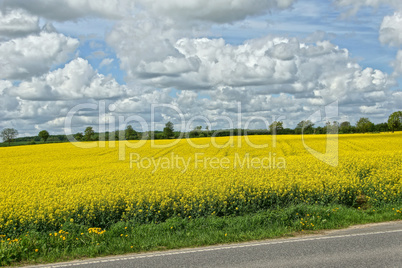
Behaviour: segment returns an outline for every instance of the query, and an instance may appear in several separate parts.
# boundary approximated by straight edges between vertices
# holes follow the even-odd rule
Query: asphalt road
[[[243,243],[196,248],[139,254],[134,254],[104,258],[100,258],[31,267],[75,267],[90,268],[99,267],[103,268],[148,267],[234,267],[342,267],[402,267],[402,221],[395,222],[357,226],[346,229],[326,232],[321,234],[300,236],[291,238],[267,240],[247,243]]]

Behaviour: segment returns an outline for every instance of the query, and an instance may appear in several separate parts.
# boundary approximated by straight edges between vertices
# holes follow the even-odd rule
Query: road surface
[[[402,267],[402,221],[355,226],[347,229],[324,232],[320,234],[306,235],[295,237],[234,244],[222,245],[197,248],[138,254],[133,254],[103,258],[87,259],[87,260],[36,266],[30,267],[52,267],[107,268],[144,267],[228,267],[232,268],[239,267],[368,267]]]

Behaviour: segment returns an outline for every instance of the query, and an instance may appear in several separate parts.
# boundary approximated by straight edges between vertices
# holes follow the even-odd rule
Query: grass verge
[[[9,266],[45,263],[92,257],[139,252],[211,245],[222,243],[229,243],[263,239],[294,235],[297,232],[309,232],[313,230],[333,229],[346,227],[351,225],[395,220],[402,219],[402,203],[377,207],[372,207],[364,210],[340,205],[321,206],[317,205],[298,205],[264,211],[240,216],[228,217],[220,217],[212,216],[204,218],[173,218],[161,223],[139,224],[135,222],[118,222],[106,230],[99,228],[80,225],[70,221],[63,224],[62,229],[49,232],[40,232],[32,230],[17,237],[10,237],[0,236],[0,266],[11,265]]]

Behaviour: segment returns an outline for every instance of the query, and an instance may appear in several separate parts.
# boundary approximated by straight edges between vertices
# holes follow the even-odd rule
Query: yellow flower
[[[70,143],[14,147],[10,150],[0,150],[0,201],[0,234],[13,231],[17,224],[22,230],[48,225],[53,231],[60,227],[60,222],[73,221],[76,217],[84,222],[97,222],[96,216],[108,212],[122,215],[123,220],[142,220],[147,217],[150,222],[159,222],[163,219],[182,215],[198,215],[202,217],[209,215],[226,214],[232,209],[246,211],[263,209],[265,205],[273,202],[284,203],[292,202],[313,204],[333,200],[342,200],[347,203],[354,203],[357,196],[364,196],[363,201],[380,205],[400,202],[402,198],[402,183],[399,172],[402,159],[402,132],[395,133],[338,135],[338,165],[332,166],[318,160],[306,150],[298,135],[277,135],[275,149],[269,136],[220,137],[177,140],[176,146],[167,148],[156,148],[168,144],[173,140],[144,141],[143,147],[130,148],[125,141],[105,142],[104,146],[82,149]],[[318,151],[325,152],[328,144],[326,135],[304,135],[304,143]],[[183,159],[189,163],[185,170],[183,165],[172,167],[172,159]],[[88,229],[87,235],[103,235],[105,230],[94,227]],[[52,237],[66,237],[67,233],[62,230],[48,235]],[[122,147],[126,149],[126,161],[118,161]],[[149,168],[144,167],[147,159],[154,159]],[[250,145],[266,143],[269,147],[261,148]],[[327,215],[338,212],[340,208],[333,208]],[[208,145],[202,148],[195,148],[193,144]],[[130,161],[130,154],[139,161]],[[395,213],[400,216],[401,211],[394,208]],[[306,219],[312,218],[313,214],[306,214]],[[161,165],[157,167],[152,166],[159,161]],[[270,154],[263,162],[257,162]],[[277,164],[282,161],[283,167]]]

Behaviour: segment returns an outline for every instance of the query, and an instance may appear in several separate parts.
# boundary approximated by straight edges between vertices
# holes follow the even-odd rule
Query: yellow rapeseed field
[[[175,215],[186,217],[196,217],[208,215],[231,215],[295,203],[326,204],[333,202],[352,205],[358,197],[377,204],[402,200],[402,133],[339,135],[339,147],[338,162],[331,165],[318,159],[304,147],[301,136],[295,135],[277,136],[276,140],[269,136],[205,138],[177,141],[176,145],[156,148],[176,141],[168,140],[155,141],[154,145],[149,141],[138,148],[130,148],[116,142],[108,142],[100,147],[98,143],[86,143],[97,147],[84,149],[70,143],[38,145],[0,148],[0,234],[13,230],[20,231],[35,228],[43,230],[56,228],[66,221],[72,221],[98,227],[123,219],[134,219],[144,222],[158,222]],[[324,154],[327,141],[325,135],[304,135],[305,145]]]

